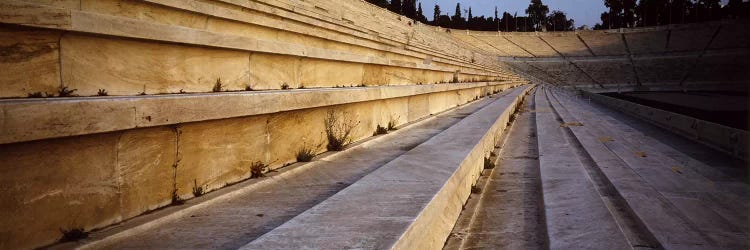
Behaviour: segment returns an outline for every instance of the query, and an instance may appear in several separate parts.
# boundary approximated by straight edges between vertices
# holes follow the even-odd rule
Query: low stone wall
[[[748,146],[748,138],[750,138],[750,133],[745,131],[710,122],[675,113],[646,106],[611,97],[606,96],[585,91],[581,91],[582,95],[598,103],[605,105],[641,119],[681,135],[687,138],[704,144],[729,154],[746,162],[750,153]]]

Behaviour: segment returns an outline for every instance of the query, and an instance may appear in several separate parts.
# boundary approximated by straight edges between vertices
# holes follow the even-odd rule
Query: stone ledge
[[[403,64],[383,57],[366,56],[290,43],[250,38],[170,25],[155,23],[129,18],[105,15],[75,10],[69,10],[47,6],[10,1],[0,2],[0,23],[13,24],[34,27],[65,30],[92,34],[184,44],[275,54],[295,56],[328,60],[400,67],[407,67]],[[456,72],[453,68],[444,67],[422,64],[414,64],[407,68],[411,68],[447,72]],[[490,75],[486,72],[497,73],[502,73],[496,70],[483,69],[479,70],[475,69],[461,72],[476,75]],[[466,66],[456,65],[460,67]]]
[[[750,136],[749,132],[680,114],[659,109],[606,96],[584,91],[580,91],[583,95],[600,104],[607,106],[671,131],[692,140],[716,149],[744,161],[748,161],[748,139]]]
[[[464,83],[394,86],[307,89],[268,91],[234,92],[198,94],[181,94],[150,96],[106,97],[86,97],[35,99],[12,99],[0,101],[0,109],[3,115],[0,119],[0,127],[3,132],[0,136],[0,144],[115,131],[137,128],[169,125],[174,124],[265,114],[302,109],[328,106],[441,92],[486,87],[509,87],[519,85],[509,82],[480,82],[478,83]]]
[[[483,167],[483,160],[494,147],[495,139],[506,125],[516,106],[532,87],[520,87],[486,107],[470,115],[455,125],[361,179],[340,192],[247,245],[241,249],[271,248],[278,249],[297,249],[301,248],[326,249],[358,248],[397,249],[437,249],[442,247],[470,193],[470,189]]]

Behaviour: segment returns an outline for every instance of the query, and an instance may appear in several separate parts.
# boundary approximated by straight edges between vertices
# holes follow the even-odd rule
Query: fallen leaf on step
[[[603,137],[599,137],[600,142],[609,142],[614,141],[611,137],[605,136],[601,136]]]
[[[647,157],[646,153],[642,151],[637,151],[635,154],[640,157],[645,157],[643,158]]]
[[[562,127],[568,127],[579,126],[583,126],[583,124],[579,122],[571,122],[569,123],[564,123],[559,126]]]
[[[671,170],[674,172],[678,174],[682,174],[681,169],[677,166],[672,166]]]

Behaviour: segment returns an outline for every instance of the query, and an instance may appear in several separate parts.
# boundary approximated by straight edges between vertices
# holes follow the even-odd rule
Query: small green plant
[[[348,113],[344,112],[339,112],[333,109],[328,111],[324,123],[328,142],[327,149],[330,151],[340,151],[352,141],[352,134],[355,128],[359,125],[359,121],[356,121],[350,117]]]
[[[185,203],[185,201],[177,194],[177,190],[175,188],[172,192],[172,199],[171,204],[174,205],[181,205]]]
[[[62,229],[61,227],[60,232],[62,233],[62,237],[59,242],[71,242],[76,241],[87,238],[89,234],[88,232],[84,231],[84,229],[79,227],[75,228],[69,229]]]
[[[246,85],[245,87],[245,91],[253,91],[254,90],[250,85]]]
[[[223,86],[220,78],[217,78],[217,80],[214,85],[212,91],[215,92],[221,92],[223,90]]]
[[[198,180],[194,179],[194,187],[192,188],[192,192],[194,195],[194,197],[199,197],[203,195],[205,191],[204,190],[203,186],[197,186],[197,181]]]
[[[490,157],[485,157],[484,160],[484,169],[491,169],[495,168],[495,164],[491,159]]]
[[[60,86],[58,89],[58,97],[66,97],[77,96],[73,93],[78,90],[76,89],[70,89],[66,86]]]
[[[474,194],[481,194],[482,190],[481,188],[476,186],[476,185],[472,186],[471,187],[471,193]]]
[[[388,129],[385,127],[383,127],[378,124],[374,133],[373,132],[373,136],[377,135],[381,135],[386,134],[388,133]]]
[[[42,93],[43,92],[34,92],[32,93],[28,93],[28,98],[42,98],[44,97]]]
[[[106,89],[99,89],[97,93],[98,96],[108,96],[108,91],[107,93]]]
[[[251,174],[250,178],[256,178],[265,177],[265,174],[264,174],[268,168],[268,165],[264,164],[263,162],[257,161],[253,163],[252,164],[250,170]]]
[[[281,88],[282,90],[286,90],[290,88],[290,86],[286,83],[285,82],[281,84]]]
[[[397,123],[398,117],[397,118],[391,117],[388,123],[388,127],[386,128],[390,131],[391,130],[397,130],[396,125],[397,127]]]
[[[296,154],[296,158],[297,162],[310,162],[315,156],[315,148],[307,146],[304,146],[298,150]]]

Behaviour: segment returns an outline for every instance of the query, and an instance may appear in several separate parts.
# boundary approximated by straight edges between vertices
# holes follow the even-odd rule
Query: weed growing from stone
[[[217,81],[216,81],[214,86],[213,87],[212,91],[215,92],[221,92],[223,90],[223,86],[220,78],[217,78]]]
[[[306,146],[301,147],[296,154],[296,158],[297,162],[310,162],[315,156],[315,149],[312,147]]]
[[[259,161],[257,161],[251,164],[250,170],[251,174],[250,178],[256,178],[265,177],[265,174],[263,174],[267,171],[268,167],[269,166]]]
[[[108,96],[108,91],[107,93],[106,89],[99,89],[97,93],[98,96]]]
[[[484,169],[493,169],[495,168],[495,164],[494,163],[490,158],[491,157],[485,157],[484,160]]]
[[[171,204],[174,205],[181,205],[185,203],[185,202],[182,198],[177,195],[177,191],[175,188],[172,192],[172,200]]]
[[[60,86],[58,89],[58,97],[68,97],[77,96],[73,93],[78,90],[76,89],[70,89],[66,86]]]
[[[281,89],[284,90],[286,90],[290,88],[290,86],[286,83],[282,83],[281,85]]]
[[[194,179],[194,186],[192,190],[194,197],[198,197],[202,196],[205,192],[203,186],[197,186],[197,181],[198,180]]]
[[[42,98],[44,97],[42,93],[43,92],[35,92],[31,93],[28,93],[27,97],[30,98]]]
[[[246,85],[245,87],[245,91],[253,91],[254,90],[250,85]]]
[[[71,229],[60,229],[61,234],[62,232],[62,237],[59,242],[71,242],[76,241],[87,238],[89,234],[86,232],[81,228],[73,228]]]
[[[374,133],[373,132],[373,136],[377,135],[381,135],[386,134],[388,133],[388,129],[385,127],[383,127],[378,124]]]
[[[397,127],[397,121],[399,117],[393,118],[395,117],[391,117],[388,123],[388,127],[386,128],[390,131],[391,130],[397,130],[396,125]]]
[[[359,121],[356,121],[350,117],[348,113],[334,110],[329,110],[324,121],[325,129],[328,142],[327,147],[328,151],[340,151],[353,140],[352,135],[355,128],[359,125]]]
[[[476,185],[472,186],[471,187],[471,193],[474,194],[481,194],[482,190],[481,188],[476,186]]]

